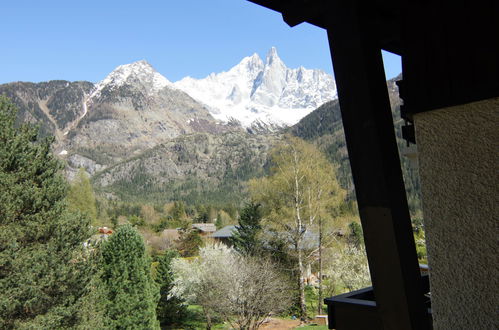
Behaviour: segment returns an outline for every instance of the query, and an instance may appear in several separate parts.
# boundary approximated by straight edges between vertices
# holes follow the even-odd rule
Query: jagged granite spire
[[[243,58],[241,62],[233,67],[229,71],[216,74],[211,74],[205,79],[195,79],[188,77],[178,81],[174,85],[209,107],[211,114],[216,118],[227,122],[232,118],[237,120],[248,128],[255,122],[268,124],[272,126],[292,125],[319,106],[328,101],[337,98],[336,85],[332,76],[320,70],[312,70],[301,67],[297,69],[289,69],[280,58],[276,48],[272,47],[268,52],[264,61],[256,54]]]

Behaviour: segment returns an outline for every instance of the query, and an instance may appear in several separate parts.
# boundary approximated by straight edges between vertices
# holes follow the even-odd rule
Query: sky
[[[37,82],[57,79],[73,81],[82,80],[97,82],[101,80],[117,66],[145,59],[159,72],[173,82],[187,76],[203,78],[213,72],[227,71],[245,57],[257,52],[263,59],[272,46],[276,46],[279,56],[290,69],[302,66],[311,69],[321,69],[329,73],[333,73],[326,32],[320,28],[304,23],[292,28],[284,23],[280,14],[245,0],[143,0],[139,1],[91,0],[16,0],[0,2],[0,32],[0,84],[15,81],[28,81]],[[385,69],[387,78],[392,78],[401,72],[400,57],[384,52]]]

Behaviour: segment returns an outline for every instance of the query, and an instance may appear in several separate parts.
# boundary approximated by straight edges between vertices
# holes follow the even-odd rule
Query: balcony
[[[328,310],[328,323],[330,329],[345,330],[384,330],[383,323],[375,299],[373,287],[369,287],[328,298],[324,300]],[[420,294],[424,296],[424,302],[427,309],[429,317],[431,318],[431,305],[429,289],[429,275],[423,275],[421,279],[422,280],[423,292]]]

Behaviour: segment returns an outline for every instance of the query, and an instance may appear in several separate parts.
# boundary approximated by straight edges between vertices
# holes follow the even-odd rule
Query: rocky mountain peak
[[[211,75],[204,79],[185,78],[175,83],[175,86],[207,106],[214,117],[225,122],[235,119],[242,123],[245,127],[252,127],[255,122],[259,125],[266,124],[270,127],[292,125],[316,108],[326,102],[336,98],[336,85],[332,76],[320,70],[312,70],[303,68],[295,69],[287,68],[279,56],[276,48],[272,47],[268,52],[264,61],[256,54],[244,58],[240,63],[233,67],[229,71]]]
[[[266,66],[270,66],[274,65],[285,66],[284,64],[278,55],[277,50],[275,47],[271,47],[266,56]]]
[[[250,56],[243,58],[241,62],[230,70],[236,69],[239,71],[245,71],[252,75],[256,76],[264,67],[264,63],[257,53],[255,53],[251,56]]]
[[[102,90],[106,88],[113,89],[120,87],[126,84],[136,86],[141,86],[151,94],[157,92],[166,87],[173,87],[173,84],[166,78],[158,72],[145,60],[141,60],[129,64],[121,65],[116,68],[101,81],[97,83],[89,98],[94,98],[99,97]]]

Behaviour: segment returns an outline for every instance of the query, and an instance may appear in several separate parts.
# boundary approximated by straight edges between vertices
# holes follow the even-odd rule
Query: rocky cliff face
[[[0,85],[0,93],[10,97],[20,108],[19,121],[41,124],[43,135],[52,135],[56,137],[55,152],[67,160],[71,170],[83,166],[90,173],[94,173],[118,162],[123,161],[157,145],[180,135],[202,132],[211,133],[219,133],[238,128],[220,122],[214,119],[206,108],[184,92],[176,88],[145,61],[141,61],[120,66],[99,83],[81,82],[53,81],[35,84],[22,82]]]
[[[121,198],[139,200],[145,198],[153,199],[157,198],[168,199],[187,199],[194,203],[208,200],[212,202],[237,201],[242,195],[244,190],[244,182],[254,177],[263,175],[268,164],[268,150],[282,138],[275,134],[259,135],[250,134],[243,131],[234,131],[221,134],[199,133],[179,136],[126,161],[119,163],[96,174],[94,178],[95,185],[98,190]]]
[[[128,65],[120,66],[98,84],[94,88],[86,98],[84,106],[87,111],[73,131],[69,132],[68,143],[63,147],[70,153],[80,153],[94,159],[98,153],[101,161],[108,165],[129,158],[170,139],[180,135],[201,132],[219,133],[225,131],[228,127],[217,121],[211,116],[207,109],[185,93],[173,87],[169,81],[158,73],[146,61],[140,61]]]
[[[94,85],[89,82],[48,81],[40,83],[20,82],[16,82],[0,85],[0,95],[5,95],[11,99],[19,108],[18,119],[21,122],[29,122],[39,124],[44,135],[54,135],[58,141],[62,140],[64,132],[68,130],[77,119],[83,114],[84,110],[83,106],[86,95],[93,89]]]

